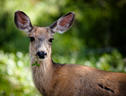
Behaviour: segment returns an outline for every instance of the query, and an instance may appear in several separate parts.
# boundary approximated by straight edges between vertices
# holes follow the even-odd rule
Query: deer
[[[14,17],[14,21],[16,25],[16,27],[25,32],[26,32],[28,38],[30,38],[30,42],[29,49],[30,55],[31,61],[30,59],[31,64],[32,76],[35,86],[42,96],[126,96],[126,75],[125,73],[117,72],[111,72],[102,70],[95,68],[82,65],[74,64],[63,64],[55,63],[52,59],[51,54],[52,56],[52,43],[54,39],[54,36],[56,32],[60,33],[64,33],[65,32],[71,27],[73,23],[75,18],[75,14],[74,12],[70,12],[65,15],[62,16],[48,27],[43,27],[33,26],[31,22],[29,17],[22,11],[17,11],[15,12]]]

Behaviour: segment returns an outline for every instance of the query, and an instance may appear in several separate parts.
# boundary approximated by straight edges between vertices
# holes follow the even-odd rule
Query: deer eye
[[[51,38],[47,41],[51,42],[55,39],[53,38]]]
[[[31,42],[35,40],[35,38],[33,37],[29,37]]]

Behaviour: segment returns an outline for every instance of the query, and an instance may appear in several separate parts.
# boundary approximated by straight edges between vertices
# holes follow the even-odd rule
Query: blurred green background
[[[13,20],[15,11],[18,10],[24,11],[29,16],[31,20],[33,25],[43,26],[47,26],[51,24],[61,16],[65,14],[70,11],[74,11],[76,15],[75,21],[72,27],[67,33],[61,34],[56,33],[54,38],[55,38],[52,48],[53,48],[53,57],[52,57],[55,62],[77,64],[85,65],[95,67],[99,69],[110,71],[119,72],[126,72],[126,42],[125,44],[126,38],[126,11],[125,13],[126,5],[126,0],[0,0],[0,96],[40,96],[39,92],[35,88],[32,79],[30,67],[30,59],[28,54],[28,50],[29,40],[24,33],[18,30],[15,25]]]

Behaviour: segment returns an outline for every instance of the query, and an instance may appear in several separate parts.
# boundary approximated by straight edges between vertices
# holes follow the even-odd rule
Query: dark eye
[[[51,42],[55,39],[53,38],[51,38],[47,41]]]
[[[33,37],[29,37],[31,42],[35,40],[35,38]]]

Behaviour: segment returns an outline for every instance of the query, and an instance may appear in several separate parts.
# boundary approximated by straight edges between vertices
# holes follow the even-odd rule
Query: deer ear
[[[73,23],[75,15],[73,12],[70,12],[65,15],[61,17],[49,27],[51,28],[53,32],[56,32],[63,33],[69,29]]]
[[[31,22],[29,18],[24,12],[20,11],[17,11],[15,12],[14,21],[18,29],[19,28],[21,30],[28,32],[30,32],[32,29],[33,28]]]

